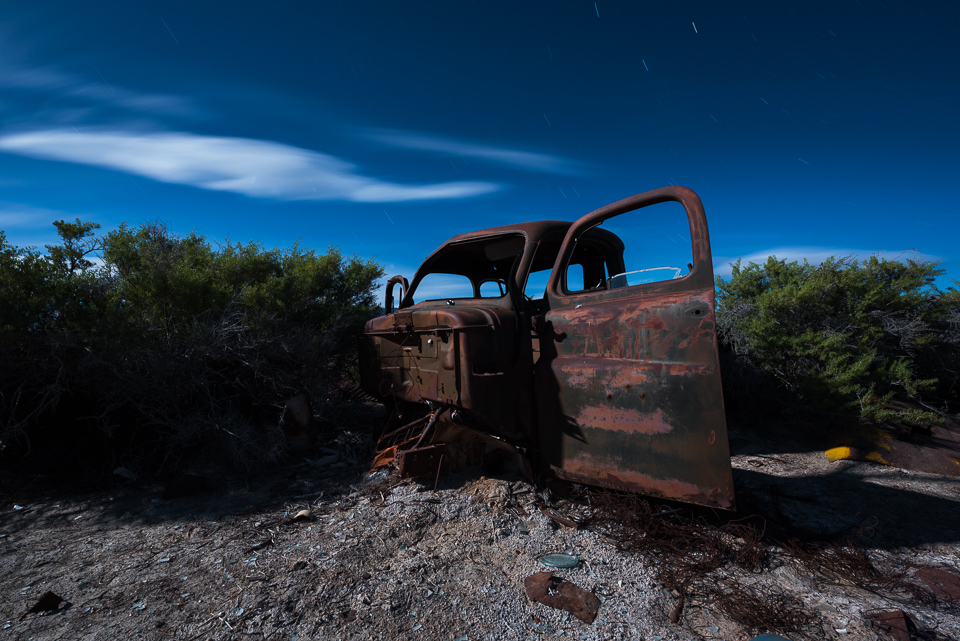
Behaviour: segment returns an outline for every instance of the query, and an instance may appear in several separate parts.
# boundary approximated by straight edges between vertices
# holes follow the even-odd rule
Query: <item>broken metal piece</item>
[[[919,636],[920,632],[915,622],[911,616],[902,610],[896,610],[894,611],[885,611],[868,613],[868,618],[878,627],[890,633],[894,641],[914,641],[915,639],[924,638]]]
[[[599,599],[592,593],[579,587],[574,584],[559,577],[554,577],[551,571],[535,573],[524,580],[526,594],[529,599],[551,607],[567,611],[586,623],[592,623],[595,619],[601,604]]]
[[[916,576],[924,581],[938,598],[956,602],[960,602],[960,574],[939,568],[926,567],[928,568],[921,568],[916,571]]]
[[[395,458],[397,450],[397,446],[391,446],[377,453],[371,466],[370,471],[373,472],[387,466],[393,462]]]
[[[442,446],[427,446],[421,447],[430,435],[437,422],[438,412],[434,412],[430,415],[421,417],[399,428],[383,433],[378,442],[378,451],[371,468],[371,472],[394,463],[397,467],[401,476],[411,478],[438,472],[443,455]],[[388,445],[399,438],[403,438],[402,442]]]
[[[413,449],[397,451],[395,460],[400,476],[406,478],[415,478],[437,474],[440,470],[443,463],[443,458],[446,448],[445,444],[436,444]]]

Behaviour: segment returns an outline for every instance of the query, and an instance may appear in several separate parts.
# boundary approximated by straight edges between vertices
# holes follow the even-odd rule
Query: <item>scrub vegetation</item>
[[[0,438],[0,456],[57,464],[96,460],[104,470],[122,464],[174,473],[183,457],[211,451],[242,468],[279,460],[285,449],[279,421],[286,399],[308,390],[314,398],[314,413],[322,416],[325,399],[353,368],[355,340],[364,321],[379,311],[372,293],[383,271],[375,262],[342,255],[335,247],[322,254],[298,247],[268,250],[258,243],[213,245],[195,233],[180,237],[159,221],[99,234],[97,223],[55,221],[61,241],[42,250],[13,247],[0,231]],[[871,422],[926,426],[955,410],[960,388],[960,293],[955,286],[942,291],[933,284],[943,273],[936,263],[916,260],[831,258],[819,265],[769,258],[764,265],[734,263],[731,279],[717,278],[717,315],[727,407],[734,410],[803,409]]]
[[[723,355],[726,396],[734,404],[796,401],[836,415],[859,417],[864,422],[897,422],[915,426],[939,422],[960,396],[960,292],[955,286],[943,291],[935,286],[935,279],[945,273],[934,261],[831,258],[818,265],[780,260],[771,256],[764,265],[734,263],[730,280],[717,277],[717,322]]]
[[[0,231],[0,446],[6,456],[37,458],[40,462],[69,464],[87,458],[118,465],[136,463],[175,468],[180,456],[205,449],[224,453],[238,467],[279,458],[284,440],[276,437],[285,400],[309,390],[316,406],[339,380],[352,359],[358,329],[376,310],[372,292],[383,272],[376,263],[342,255],[335,247],[322,254],[299,247],[268,249],[257,243],[212,246],[202,235],[175,236],[161,221],[99,234],[97,223],[55,221],[61,242],[42,251],[12,246]]]

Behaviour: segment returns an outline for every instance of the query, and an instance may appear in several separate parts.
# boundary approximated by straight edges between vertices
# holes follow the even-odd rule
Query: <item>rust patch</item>
[[[648,434],[662,434],[670,432],[674,427],[659,409],[652,413],[616,407],[591,406],[582,409],[578,417],[579,422],[584,425],[596,426],[602,429],[606,429],[629,433]]]
[[[556,470],[557,475],[568,480],[666,498],[694,503],[712,505],[727,509],[732,507],[732,485],[725,490],[717,487],[704,492],[700,486],[689,482],[666,478],[657,478],[636,470],[617,468],[610,465],[598,465],[595,461],[579,459],[567,459],[563,469]]]

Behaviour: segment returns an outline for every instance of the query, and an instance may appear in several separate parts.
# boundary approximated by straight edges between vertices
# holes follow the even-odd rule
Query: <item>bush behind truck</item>
[[[103,236],[96,235],[97,223],[56,221],[61,244],[46,247],[47,253],[12,246],[0,232],[0,389],[0,441],[8,458],[30,455],[65,464],[107,459],[110,465],[175,466],[180,457],[204,447],[226,454],[239,467],[280,458],[283,448],[277,426],[285,400],[307,389],[330,387],[354,361],[354,336],[376,309],[372,294],[383,272],[376,263],[342,255],[335,247],[322,254],[301,248],[267,249],[257,243],[212,246],[200,235],[176,236],[160,221],[133,228],[125,225]]]

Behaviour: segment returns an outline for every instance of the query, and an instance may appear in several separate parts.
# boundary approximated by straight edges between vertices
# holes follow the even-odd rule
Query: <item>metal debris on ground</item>
[[[916,576],[925,582],[930,588],[930,589],[938,598],[955,602],[960,601],[960,576],[955,572],[939,568],[927,567],[916,570]]]
[[[878,627],[884,631],[889,632],[894,641],[913,641],[930,638],[930,637],[920,630],[911,616],[902,610],[897,610],[893,611],[871,612],[867,617]]]
[[[523,581],[527,597],[531,600],[555,608],[569,612],[586,623],[592,623],[596,618],[601,602],[594,594],[559,577],[555,577],[552,572],[539,572],[528,577]]]

